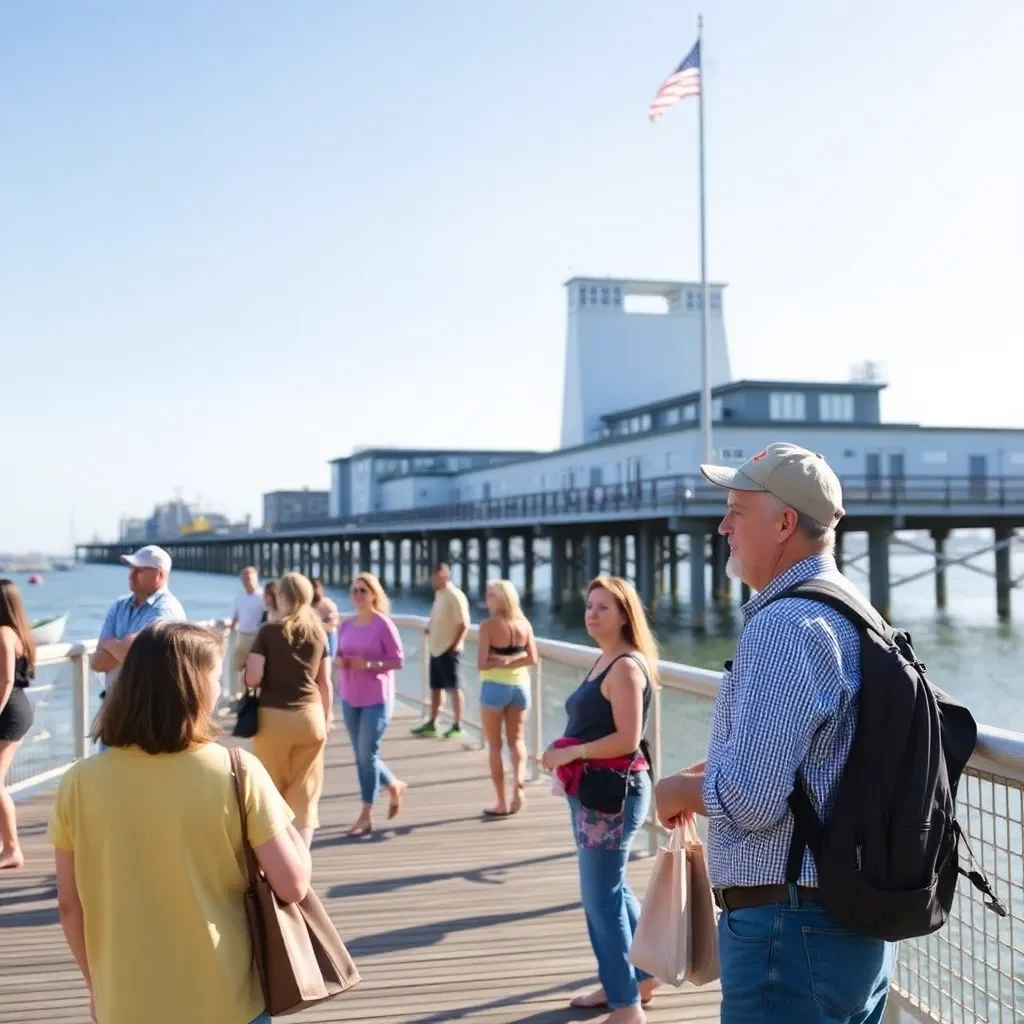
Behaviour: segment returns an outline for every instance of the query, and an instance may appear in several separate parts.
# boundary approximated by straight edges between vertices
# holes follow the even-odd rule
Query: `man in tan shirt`
[[[435,568],[432,577],[435,593],[427,633],[427,643],[430,656],[429,675],[431,694],[430,720],[411,730],[415,735],[434,736],[438,734],[436,721],[441,705],[442,695],[446,690],[450,695],[454,725],[441,735],[447,740],[464,736],[461,721],[464,705],[464,694],[461,687],[459,667],[464,641],[470,625],[469,604],[463,592],[452,583],[450,565],[440,562]]]

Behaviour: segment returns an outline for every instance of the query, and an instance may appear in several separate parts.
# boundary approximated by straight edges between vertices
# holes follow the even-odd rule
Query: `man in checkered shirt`
[[[860,681],[860,644],[856,628],[831,607],[803,598],[784,598],[764,607],[774,596],[807,579],[825,579],[853,589],[834,560],[835,527],[844,513],[840,483],[824,458],[790,443],[773,443],[738,469],[704,465],[700,471],[709,482],[728,490],[728,510],[718,530],[730,543],[729,574],[758,592],[743,608],[744,624],[730,670],[725,673],[716,702],[707,760],[660,781],[655,792],[659,817],[667,826],[694,812],[708,817],[708,867],[721,913],[719,925],[724,1024],[881,1024],[896,956],[895,944],[857,934],[831,920],[820,901],[814,857],[806,850],[797,886],[784,884],[794,821],[787,803],[799,769],[817,814],[827,822],[855,732]]]

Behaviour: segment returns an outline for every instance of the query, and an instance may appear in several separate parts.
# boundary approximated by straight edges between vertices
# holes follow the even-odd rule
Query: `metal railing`
[[[1024,735],[982,725],[976,748],[958,792],[958,816],[968,845],[1010,914],[1002,920],[985,907],[982,895],[962,880],[947,926],[931,936],[901,943],[887,1021],[904,1019],[931,1024],[967,1024],[974,1021],[1010,1024],[1024,1019]],[[11,790],[18,792],[52,781],[80,757],[88,756],[87,732],[95,702],[87,663],[96,641],[40,649],[39,667],[71,666],[65,679],[40,684],[35,730],[42,726],[55,738],[56,748],[43,758],[30,734],[14,761]],[[721,673],[670,662],[660,663],[662,687],[654,696],[648,733],[656,775],[663,775],[703,758]],[[527,739],[533,781],[541,777],[539,760],[546,746],[560,734],[565,719],[564,700],[597,658],[594,647],[538,638],[541,662],[532,673],[532,704]],[[394,616],[405,647],[406,666],[396,674],[396,696],[406,704],[420,709],[430,704],[426,638],[426,617]],[[476,627],[471,627],[463,660],[467,705],[464,724],[479,732],[476,677]],[[655,851],[664,833],[652,817],[647,824],[650,853]],[[226,622],[204,623],[229,635]],[[47,714],[38,714],[45,697]]]

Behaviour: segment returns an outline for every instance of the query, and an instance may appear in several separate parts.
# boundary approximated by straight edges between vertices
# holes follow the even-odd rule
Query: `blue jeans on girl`
[[[577,799],[570,797],[569,802],[578,857],[581,897],[592,947],[597,961],[600,984],[604,988],[610,1010],[640,1003],[638,984],[650,976],[631,965],[627,958],[639,916],[640,906],[626,879],[630,848],[648,813],[652,792],[649,775],[644,772],[636,775],[637,789],[629,791],[622,811],[612,816],[582,807]]]
[[[394,781],[394,776],[380,757],[380,744],[390,719],[393,705],[389,703],[362,707],[354,706],[342,700],[343,717],[355,755],[357,772],[362,802],[366,804],[373,804],[378,796],[380,788],[390,786]]]

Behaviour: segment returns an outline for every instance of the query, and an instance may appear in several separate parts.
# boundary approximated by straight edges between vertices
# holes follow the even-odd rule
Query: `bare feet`
[[[618,1009],[612,1012],[601,1024],[645,1024],[647,1017],[640,1005],[634,1003],[634,1005]]]
[[[12,848],[5,851],[0,857],[0,870],[21,868],[24,864],[24,856],[19,848]]]
[[[491,808],[487,808],[483,811],[484,817],[495,818],[508,816],[509,812],[504,804],[498,804]]]
[[[388,820],[393,819],[400,811],[403,798],[408,786],[405,782],[396,779],[388,788],[391,798],[388,811]]]
[[[574,998],[570,1003],[570,1007],[580,1009],[602,1009],[607,1007],[607,996],[602,986],[591,992]],[[638,985],[642,1005],[646,1006],[652,1001],[657,982],[653,979],[647,979]]]
[[[361,818],[347,831],[346,836],[355,837],[371,834],[372,830],[372,822],[368,819]]]
[[[517,814],[525,805],[525,797],[524,786],[516,786],[513,798],[511,802],[510,811],[511,814]]]

